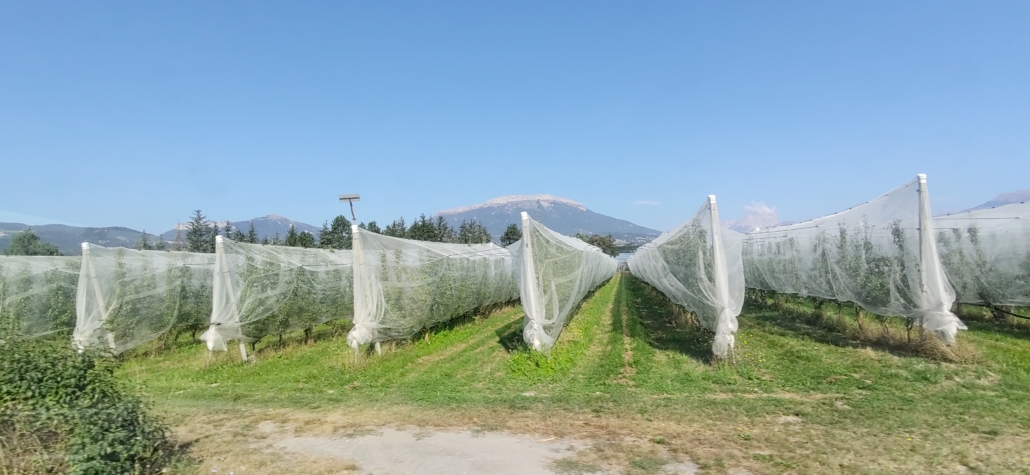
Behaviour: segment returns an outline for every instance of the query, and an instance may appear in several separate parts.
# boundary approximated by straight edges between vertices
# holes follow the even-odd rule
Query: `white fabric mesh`
[[[711,196],[693,218],[638,249],[627,262],[630,272],[659,290],[674,302],[695,313],[701,325],[716,334],[713,343],[713,354],[725,358],[734,346],[734,335],[738,328],[737,317],[742,310],[745,288],[741,251],[743,235],[720,226],[715,198]]]
[[[548,352],[563,329],[570,314],[590,291],[615,275],[618,261],[579,239],[559,234],[529,218],[527,213],[522,212],[522,239],[507,247],[514,259],[521,300],[526,315],[523,333],[524,340],[537,351]]]
[[[157,338],[175,326],[198,325],[203,323],[211,305],[211,290],[215,256],[211,254],[157,251],[144,251],[122,248],[109,248],[93,245],[84,245],[76,303],[77,318],[73,339],[78,348],[95,347],[106,348],[115,353],[123,352]]]
[[[743,252],[747,286],[754,288],[854,302],[875,314],[904,316],[933,331],[946,343],[953,344],[957,330],[966,328],[950,310],[956,296],[945,277],[937,252],[924,175],[916,179],[874,200],[839,213],[804,222],[752,231],[745,236]]]
[[[352,281],[353,273],[351,251],[289,247],[240,243],[219,237],[216,243],[216,266],[213,304],[210,315],[210,327],[200,337],[212,351],[226,351],[226,341],[256,339],[269,334],[280,334],[295,330],[310,328],[318,324],[333,320],[350,320],[353,315]]]
[[[422,329],[457,317],[483,306],[515,300],[519,294],[509,251],[492,244],[475,244],[471,245],[417,241],[384,236],[353,226],[353,250],[355,257],[354,303],[355,307],[354,327],[348,336],[348,342],[354,349],[365,343],[410,337]]]
[[[1030,202],[1026,202],[941,216],[934,218],[938,246],[949,281],[956,290],[958,301],[965,303],[1022,306],[1030,306]]]
[[[70,332],[75,326],[75,295],[81,261],[81,257],[67,256],[0,256],[0,324],[12,328],[20,337],[33,338],[57,332]]]

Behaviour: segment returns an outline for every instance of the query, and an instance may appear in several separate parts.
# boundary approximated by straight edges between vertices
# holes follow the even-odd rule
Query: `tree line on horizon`
[[[325,221],[317,236],[307,231],[298,231],[292,224],[283,238],[277,232],[270,236],[259,237],[252,220],[246,232],[228,223],[222,228],[215,222],[210,222],[200,209],[194,211],[183,233],[179,228],[173,242],[168,242],[159,237],[155,242],[144,231],[134,247],[138,250],[160,250],[215,253],[215,238],[220,235],[235,242],[293,247],[347,250],[352,248],[351,222],[343,215],[336,216],[331,222]],[[484,244],[492,241],[492,236],[483,224],[474,220],[464,221],[455,229],[441,216],[432,219],[423,214],[409,226],[403,217],[398,218],[382,229],[375,221],[357,224],[362,229],[387,236],[422,241],[467,244]],[[56,245],[44,241],[30,227],[14,235],[9,247],[4,251],[4,255],[43,256],[63,256]],[[611,236],[577,234],[576,237],[599,248],[608,255],[615,256],[620,252]],[[516,224],[510,224],[500,236],[500,245],[505,248],[521,239],[521,231]]]

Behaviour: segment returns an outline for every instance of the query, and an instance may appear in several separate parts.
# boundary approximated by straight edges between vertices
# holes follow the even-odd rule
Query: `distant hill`
[[[443,217],[455,228],[464,220],[473,220],[483,223],[496,241],[509,224],[521,224],[520,212],[527,211],[531,217],[553,230],[566,235],[573,235],[577,233],[611,235],[615,238],[631,242],[646,242],[661,234],[656,230],[640,226],[625,220],[619,219],[593,212],[578,202],[568,199],[544,194],[539,195],[514,195],[495,198],[480,204],[441,211],[433,215]]]
[[[243,221],[230,222],[232,226],[245,232],[249,231],[250,223],[253,222],[259,238],[274,236],[277,231],[281,238],[285,238],[291,224],[294,225],[298,232],[309,232],[317,237],[322,228],[304,223],[293,221],[286,217],[274,214],[270,214],[265,216]],[[161,234],[161,238],[171,242],[175,239],[177,232],[177,227],[184,236],[185,231],[188,227],[188,223],[181,223],[172,229]],[[225,227],[226,221],[217,222],[220,228]]]
[[[107,247],[134,247],[144,232],[122,227],[106,227],[100,228],[71,226],[56,224],[30,226],[43,241],[54,244],[66,255],[81,255],[81,243],[87,242]],[[283,239],[292,223],[300,233],[306,231],[317,236],[321,228],[304,223],[293,221],[288,218],[272,214],[251,220],[232,222],[232,225],[246,232],[252,220],[259,237],[272,236],[277,232]],[[0,253],[9,246],[12,235],[29,227],[20,223],[0,223]],[[148,239],[155,242],[162,239],[170,243],[176,239],[176,229],[174,228],[158,236],[147,233]],[[183,223],[177,226],[181,229],[184,240],[187,225]],[[219,227],[224,227],[226,222],[218,222]]]
[[[88,242],[107,247],[133,247],[143,233],[135,230],[123,227],[105,227],[101,228],[79,227],[56,224],[36,225],[30,227],[40,236],[43,241],[54,244],[66,255],[81,255],[81,243]],[[12,235],[29,227],[20,223],[0,223],[0,253],[9,246]],[[157,241],[157,237],[148,233],[149,239]]]
[[[971,209],[972,210],[990,208],[1008,204],[1019,203],[1030,201],[1030,190],[1020,190],[1015,192],[999,194],[997,197],[981,205]]]

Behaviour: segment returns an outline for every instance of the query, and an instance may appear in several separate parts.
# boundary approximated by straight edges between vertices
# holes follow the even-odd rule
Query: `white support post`
[[[92,261],[89,243],[82,243],[83,262],[86,266],[89,277],[89,284],[92,289],[97,300],[101,315],[101,323],[100,330],[104,333],[108,346],[112,351],[116,351],[116,346],[113,334],[107,331],[104,327],[106,323],[110,309],[107,307],[97,279],[95,268]]]
[[[721,238],[721,229],[717,204],[715,195],[708,195],[710,211],[713,267],[713,276],[717,301],[716,309],[717,321],[717,327],[716,341],[713,345],[713,351],[726,353],[718,348],[724,343],[732,353],[734,349],[733,336],[724,327],[729,301],[729,292],[728,271],[726,267],[725,252]],[[721,337],[726,341],[717,341]],[[718,334],[721,329],[724,335]],[[717,356],[724,357],[725,353]]]
[[[939,254],[937,250],[928,192],[927,179],[925,174],[917,175],[918,182],[919,204],[920,292],[920,323],[921,327],[925,324],[926,315],[935,315],[950,314],[949,303],[944,302],[944,297],[948,294],[945,284],[945,276],[940,266]],[[937,328],[938,335],[948,344],[953,344],[955,330],[943,332]],[[958,322],[955,329],[965,329],[964,325]]]
[[[528,315],[532,314],[531,321],[534,328],[534,333],[543,330],[538,327],[538,319],[542,317],[539,313],[544,310],[539,305],[539,301],[538,288],[535,269],[535,265],[533,259],[533,249],[529,231],[531,227],[530,220],[528,212],[521,212],[522,228],[522,252],[521,259],[522,273],[521,284],[526,290],[524,295],[528,302],[523,302],[524,309]],[[540,351],[541,343],[536,337],[534,341],[530,342],[534,349]]]
[[[231,280],[227,261],[224,249],[224,237],[219,235],[215,237],[216,243],[216,264],[220,269],[219,277],[225,285],[230,298],[230,309],[232,313],[232,317],[237,325],[240,325],[240,317],[235,292]],[[248,362],[248,357],[244,341],[240,339],[239,344],[239,348],[242,360]]]
[[[364,231],[358,226],[352,224],[351,228],[352,234],[352,289],[354,305],[354,321],[355,325],[348,336],[348,342],[353,348],[355,352],[355,363],[359,356],[359,347],[367,337],[363,332],[364,328],[359,328],[360,324],[365,323],[375,311],[374,297],[367,294],[364,260],[364,253],[361,235]]]

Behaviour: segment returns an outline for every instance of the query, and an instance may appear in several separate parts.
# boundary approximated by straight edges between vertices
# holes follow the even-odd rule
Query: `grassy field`
[[[554,468],[570,473],[587,473],[615,465],[628,473],[657,473],[663,464],[688,458],[709,473],[730,473],[743,469],[758,473],[1030,473],[1030,329],[973,321],[961,336],[966,353],[959,364],[910,355],[893,345],[866,344],[830,327],[769,310],[744,308],[734,362],[709,362],[710,335],[685,323],[685,318],[659,294],[632,277],[621,273],[586,299],[549,357],[530,352],[521,343],[522,310],[516,306],[431,331],[427,337],[384,347],[384,353],[355,355],[342,337],[317,339],[314,344],[258,345],[255,363],[242,363],[235,351],[209,358],[205,347],[193,343],[130,358],[120,367],[120,378],[140,385],[201,461],[200,471],[215,466],[250,466],[244,473],[276,473],[282,459],[261,448],[270,424],[294,432],[347,436],[381,425],[427,428],[468,428],[580,439],[592,445]],[[291,471],[334,473],[347,469],[310,460],[292,460]]]

